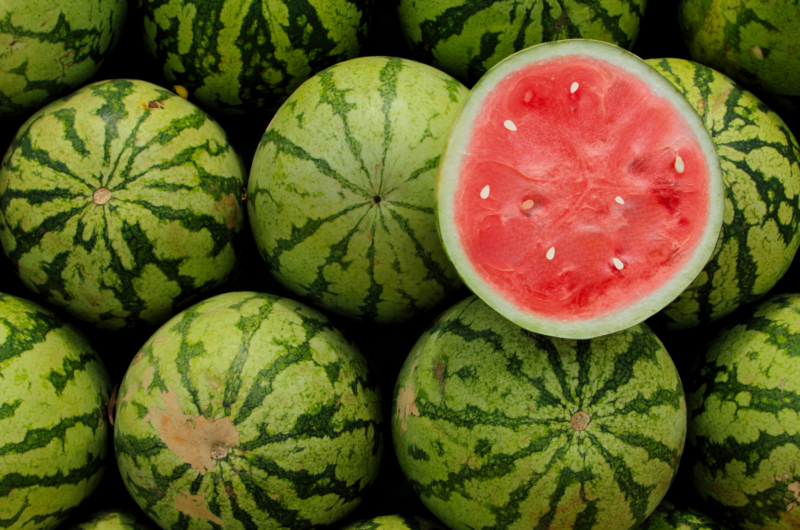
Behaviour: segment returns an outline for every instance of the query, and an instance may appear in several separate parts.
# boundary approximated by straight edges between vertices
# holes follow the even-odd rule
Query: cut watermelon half
[[[722,226],[724,206],[724,184],[715,147],[698,114],[668,81],[635,55],[612,45],[590,40],[566,40],[530,47],[500,62],[477,83],[453,126],[440,167],[437,185],[437,221],[445,250],[469,288],[504,317],[531,331],[564,338],[591,338],[631,327],[659,311],[688,287],[710,258]]]

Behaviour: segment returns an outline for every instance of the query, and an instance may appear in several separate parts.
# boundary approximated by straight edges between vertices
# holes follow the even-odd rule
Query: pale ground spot
[[[617,196],[616,198],[615,196],[615,201],[620,204],[624,204],[624,200],[619,196]]]
[[[674,166],[677,173],[682,174],[684,171],[685,167],[684,162],[680,156],[676,156]]]
[[[573,82],[570,89],[570,92],[574,94],[578,89],[579,87],[579,83],[577,82]]]
[[[624,268],[624,263],[620,260],[617,258],[613,258],[613,262],[616,269],[621,270]]]
[[[484,199],[488,198],[490,191],[490,189],[489,185],[487,185],[481,190],[480,195],[480,196],[483,200]]]
[[[554,257],[555,253],[555,249],[556,248],[552,247],[547,251],[546,256],[547,260],[552,260]]]
[[[516,125],[510,120],[506,120],[504,123],[505,128],[506,128],[511,131],[516,131],[517,129]]]

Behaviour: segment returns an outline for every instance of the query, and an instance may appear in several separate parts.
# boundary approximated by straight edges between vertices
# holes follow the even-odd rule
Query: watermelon
[[[800,527],[800,382],[800,294],[782,294],[770,298],[721,330],[714,338],[694,373],[687,392],[689,419],[688,439],[692,448],[688,461],[692,481],[706,508],[741,529],[788,529]]]
[[[241,251],[245,209],[239,206],[244,192],[245,170],[221,128],[203,111],[173,93],[144,81],[112,80],[89,85],[37,112],[21,127],[0,166],[0,244],[26,286],[52,304],[66,309],[74,316],[106,329],[161,323],[194,298],[224,283],[235,272]]]
[[[424,518],[417,516],[390,515],[386,516],[380,516],[365,520],[357,521],[342,528],[342,530],[444,530],[441,526]]]
[[[0,5],[0,117],[29,112],[38,109],[53,99],[71,92],[94,75],[120,38],[127,12],[127,0],[70,0],[66,2],[54,2],[23,0],[4,0]]]
[[[399,0],[398,13],[403,37],[417,59],[438,68],[471,85],[496,63],[515,52],[539,43],[571,38],[585,38],[609,42],[628,49],[632,48],[637,38],[641,19],[645,10],[646,0],[597,0],[590,2],[574,0]]]
[[[365,358],[318,312],[292,300],[259,293],[237,292],[214,296],[181,312],[159,329],[134,358],[119,388],[113,440],[122,480],[134,500],[162,529],[204,529],[224,526],[226,530],[251,529],[305,529],[337,521],[358,506],[363,491],[375,480],[382,452],[381,395]]]
[[[88,519],[72,526],[67,530],[152,530],[152,527],[133,514],[129,512],[121,510],[102,510],[91,514]]]
[[[762,0],[680,0],[678,11],[680,28],[692,60],[716,69],[749,87],[767,94],[777,96],[776,101],[785,101],[786,106],[796,107],[800,102],[800,6],[797,0],[778,2],[766,2]]]
[[[315,73],[331,65],[357,56],[367,35],[370,19],[368,10],[373,0],[329,0],[325,2],[306,0],[278,0],[269,2],[232,0],[140,0],[144,21],[145,48],[156,57],[167,80],[183,87],[191,97],[207,110],[228,114],[272,113],[302,82]]]
[[[82,335],[51,312],[32,302],[0,293],[0,530],[46,530],[56,528],[98,485],[105,470],[109,427],[104,420],[111,387],[109,377],[101,360]]]
[[[681,382],[673,362],[655,334],[645,324],[590,340],[560,339],[532,333],[507,320],[473,295],[444,312],[417,341],[401,369],[395,388],[392,427],[394,445],[400,466],[417,494],[434,515],[454,530],[511,528],[627,530],[644,521],[663,498],[677,471],[686,432],[686,407]]]
[[[703,122],[681,94],[651,67],[627,51],[606,43],[575,39],[537,45],[517,53],[497,65],[474,87],[448,139],[437,182],[437,221],[445,250],[469,288],[506,318],[531,331],[567,338],[585,339],[629,328],[658,312],[690,285],[711,256],[722,226],[724,207],[724,190],[717,152]]]
[[[728,530],[729,527],[712,519],[706,515],[691,508],[683,509],[677,507],[668,500],[664,500],[659,505],[642,525],[638,527],[638,530]]]
[[[662,312],[669,328],[685,328],[713,321],[731,313],[740,306],[753,302],[769,291],[788,270],[800,244],[800,146],[783,120],[751,93],[724,75],[710,68],[688,61],[677,59],[655,59],[647,61],[678,88],[697,111],[711,135],[719,155],[725,186],[725,214],[723,228],[712,257],[701,273],[685,291]]]
[[[469,91],[449,75],[414,61],[384,57],[366,57],[341,63],[309,79],[285,102],[268,127],[254,156],[248,188],[248,215],[258,248],[274,277],[293,292],[324,309],[355,319],[383,323],[403,322],[435,306],[462,285],[439,243],[434,213],[434,182],[449,128]]]

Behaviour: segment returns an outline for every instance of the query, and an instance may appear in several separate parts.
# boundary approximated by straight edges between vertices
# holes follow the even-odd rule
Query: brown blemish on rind
[[[229,194],[219,201],[215,203],[215,210],[221,213],[224,217],[227,228],[231,229],[236,227],[238,219],[238,211],[239,205],[237,199],[233,194]]]
[[[207,508],[204,494],[196,495],[192,495],[186,491],[177,496],[173,507],[182,513],[194,518],[204,519],[221,526],[225,526],[226,522],[214,514]]]
[[[155,365],[149,365],[145,370],[142,381],[141,388],[146,390],[150,386],[155,369]]]
[[[433,367],[435,375],[439,383],[440,392],[444,393],[445,389],[444,375],[446,367],[445,363],[439,362],[435,362]]]
[[[573,428],[577,431],[581,431],[585,430],[588,425],[590,421],[590,415],[583,411],[578,411],[572,416],[571,420],[571,424]]]
[[[119,388],[119,383],[113,389],[109,399],[107,412],[110,424],[113,427],[114,423],[116,412],[117,393]]]
[[[214,468],[213,448],[220,443],[226,445],[226,449],[237,445],[239,441],[239,434],[229,418],[222,418],[209,420],[202,416],[191,416],[183,413],[177,393],[173,390],[168,388],[168,392],[162,393],[160,397],[164,402],[164,408],[150,407],[143,420],[152,424],[157,430],[161,439],[171,451],[202,474]]]
[[[93,194],[93,203],[100,205],[107,203],[109,199],[110,201],[111,195],[111,191],[105,187],[101,187],[96,190]]]
[[[401,419],[400,433],[401,434],[407,430],[407,419],[410,415],[419,416],[419,411],[415,403],[415,395],[412,387],[413,383],[410,382],[408,386],[401,388],[398,394],[396,405],[396,416]]]

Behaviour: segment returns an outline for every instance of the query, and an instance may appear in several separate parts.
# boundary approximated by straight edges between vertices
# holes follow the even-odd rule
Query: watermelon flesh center
[[[537,62],[507,76],[488,94],[475,120],[456,193],[454,212],[459,239],[478,274],[509,302],[547,318],[569,321],[602,317],[632,305],[665,284],[688,263],[703,236],[710,210],[710,171],[696,135],[675,107],[639,78],[613,64],[592,57],[572,56]]]

